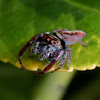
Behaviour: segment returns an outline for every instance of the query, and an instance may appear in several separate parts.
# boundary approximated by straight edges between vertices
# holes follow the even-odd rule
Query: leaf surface
[[[73,69],[80,70],[85,70],[89,69],[89,70],[93,69],[97,66],[100,67],[100,16],[100,7],[96,5],[100,3],[100,1],[95,1],[94,3],[90,3],[90,1],[91,0],[87,0],[87,3],[84,2],[84,0],[78,1],[80,0],[42,0],[44,1],[36,0],[8,0],[10,1],[5,0],[1,0],[0,3],[0,60],[4,62],[9,62],[14,65],[18,67],[20,67],[18,60],[18,54],[22,47],[34,36],[39,33],[44,33],[42,32],[50,31],[52,34],[53,29],[62,29],[66,28],[69,30],[80,30],[84,31],[88,34],[87,35],[83,40],[84,42],[88,44],[88,46],[83,46],[78,43],[76,44],[71,45],[72,53],[72,60],[70,65],[70,69],[68,71],[72,71]],[[38,69],[43,69],[47,66],[46,61],[40,61],[38,55],[32,55],[32,57],[27,56],[29,55],[28,50],[22,58],[23,63],[26,69],[30,70],[35,71]],[[60,71],[67,71],[67,61],[66,62],[64,66]],[[53,66],[52,70],[56,68],[54,67]],[[57,63],[56,67],[59,65]]]

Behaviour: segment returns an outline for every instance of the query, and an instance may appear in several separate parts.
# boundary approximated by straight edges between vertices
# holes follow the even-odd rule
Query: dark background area
[[[32,94],[32,88],[33,90],[35,85],[36,86],[39,80],[40,81],[46,76],[44,75],[38,75],[34,72],[29,71],[20,69],[12,66],[12,65],[8,63],[4,63],[0,62],[0,100],[31,100]],[[77,71],[77,72],[75,76],[71,82],[71,83],[68,88],[68,89],[65,94],[62,100],[100,100],[100,90],[99,86],[100,82],[100,68],[96,68],[95,70],[87,71]]]

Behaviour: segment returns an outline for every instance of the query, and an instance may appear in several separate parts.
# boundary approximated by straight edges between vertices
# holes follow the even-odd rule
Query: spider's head
[[[43,37],[43,41],[44,41],[46,45],[50,45],[54,47],[58,47],[62,44],[60,44],[60,40],[55,36],[49,34],[45,34],[44,39]]]

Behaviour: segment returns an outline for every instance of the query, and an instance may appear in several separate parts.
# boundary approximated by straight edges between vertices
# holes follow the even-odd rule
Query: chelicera
[[[57,29],[53,31],[53,35],[50,35],[49,32],[45,32],[44,34],[42,33],[36,35],[25,45],[19,53],[18,56],[19,62],[21,66],[22,69],[24,69],[24,67],[21,60],[21,57],[26,50],[27,49],[29,48],[30,52],[30,53],[34,54],[39,53],[40,55],[40,60],[42,60],[46,58],[48,58],[49,62],[50,62],[49,65],[42,71],[37,73],[42,74],[43,74],[47,72],[60,60],[61,60],[61,62],[58,68],[50,72],[54,72],[60,69],[61,69],[64,64],[67,57],[68,55],[67,69],[69,69],[69,65],[72,57],[72,53],[71,49],[69,45],[71,45],[75,43],[79,42],[83,45],[88,45],[84,43],[80,40],[87,35],[86,34],[86,33],[82,31],[78,30],[72,31],[70,31],[66,29]],[[32,47],[30,50],[31,45]]]

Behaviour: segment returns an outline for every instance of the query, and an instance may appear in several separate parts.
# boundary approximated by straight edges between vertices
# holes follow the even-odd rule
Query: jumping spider
[[[58,68],[50,72],[54,72],[61,68],[62,68],[63,64],[64,64],[67,57],[68,56],[69,56],[68,58],[67,69],[69,69],[69,65],[72,57],[72,52],[70,47],[68,46],[73,44],[79,42],[83,45],[88,45],[84,43],[80,40],[87,35],[86,34],[86,33],[82,31],[78,30],[72,31],[70,31],[66,29],[57,29],[53,31],[53,35],[50,35],[49,32],[44,33],[44,34],[42,33],[35,35],[22,49],[19,53],[18,56],[19,62],[21,66],[22,69],[24,69],[24,67],[21,60],[21,57],[28,47],[30,50],[32,54],[33,53],[34,54],[39,53],[40,55],[40,60],[43,60],[44,58],[48,58],[48,59],[50,63],[42,72],[38,72],[39,74],[43,74],[49,71],[51,68],[52,67],[61,59],[61,62]],[[31,44],[32,45],[35,45],[31,47],[33,48],[31,49],[30,49]]]

